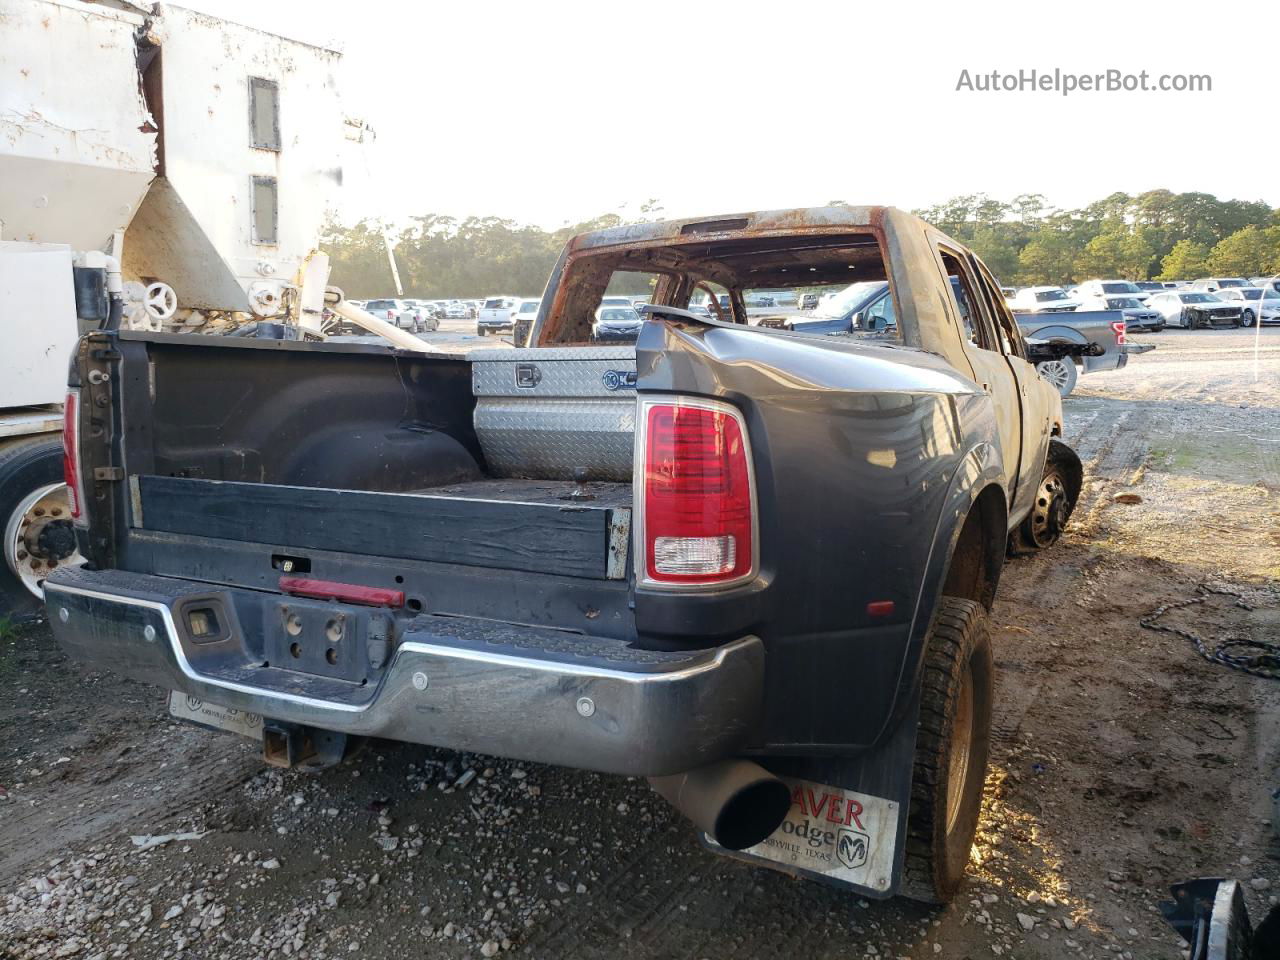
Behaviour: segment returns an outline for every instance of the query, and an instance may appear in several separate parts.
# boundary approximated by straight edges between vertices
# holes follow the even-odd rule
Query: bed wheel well
[[[943,594],[972,600],[991,610],[1004,560],[1007,535],[1005,498],[1000,488],[992,483],[980,493],[966,517],[951,555],[943,588]]]

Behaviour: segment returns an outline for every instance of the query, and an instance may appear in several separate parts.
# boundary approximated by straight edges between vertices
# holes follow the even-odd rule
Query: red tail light
[[[1113,321],[1110,325],[1115,335],[1117,346],[1123,346],[1126,342],[1126,321]]]
[[[641,401],[642,446],[641,481],[641,516],[638,525],[640,550],[644,565],[644,580],[663,585],[696,585],[723,584],[748,578],[755,570],[756,520],[748,440],[741,414],[729,405],[699,400]]]
[[[66,395],[64,407],[63,448],[63,459],[64,479],[67,489],[67,496],[72,522],[81,521],[83,504],[78,437],[78,391],[69,391]]]

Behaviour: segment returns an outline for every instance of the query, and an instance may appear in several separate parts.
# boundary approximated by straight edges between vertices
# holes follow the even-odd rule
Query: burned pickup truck
[[[1081,464],[1061,440],[1061,399],[1043,380],[991,274],[973,254],[920,220],[888,207],[833,207],[626,226],[582,235],[568,243],[548,284],[527,348],[439,356],[377,346],[99,332],[81,341],[67,405],[67,465],[85,567],[52,574],[44,587],[54,634],[69,654],[165,688],[173,714],[260,737],[271,763],[335,763],[355,737],[379,737],[648,778],[719,852],[881,896],[947,901],[962,881],[980,807],[992,710],[993,665],[987,618],[1008,551],[1038,551],[1058,539],[1081,486]],[[891,329],[836,337],[747,326],[745,303],[752,290],[845,285],[855,280],[886,280],[900,321]],[[626,272],[648,275],[654,293],[635,347],[592,343],[593,317],[610,283]],[[717,306],[712,320],[685,309],[706,296]]]

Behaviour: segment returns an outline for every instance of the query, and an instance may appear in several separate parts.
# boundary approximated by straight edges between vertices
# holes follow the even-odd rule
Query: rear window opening
[[[681,242],[673,243],[669,238],[631,247],[585,251],[569,257],[557,286],[555,298],[540,331],[537,346],[584,345],[599,341],[597,312],[603,307],[624,307],[612,301],[626,294],[644,302],[690,310],[712,319],[743,324],[757,323],[766,315],[812,319],[812,312],[801,307],[805,293],[829,299],[855,284],[888,280],[877,236],[869,230],[828,236],[768,236],[704,239],[698,234],[683,234]],[[896,314],[891,293],[886,301],[876,339],[896,334]],[[850,335],[866,333],[851,311],[843,328],[817,332]],[[785,319],[764,326],[790,326]]]

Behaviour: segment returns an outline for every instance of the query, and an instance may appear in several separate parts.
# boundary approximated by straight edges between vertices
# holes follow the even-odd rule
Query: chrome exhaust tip
[[[742,850],[762,842],[780,826],[790,808],[790,790],[783,782],[758,765],[747,760],[725,760],[679,774],[649,778],[650,785],[673,806],[722,847],[731,850]]]

